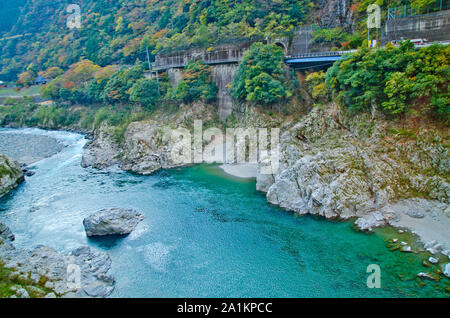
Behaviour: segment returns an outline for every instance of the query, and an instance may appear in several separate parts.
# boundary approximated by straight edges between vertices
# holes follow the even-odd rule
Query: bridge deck
[[[356,50],[351,50],[349,51],[342,51],[320,52],[308,53],[292,55],[286,56],[285,61],[288,64],[310,63],[321,62],[333,62],[339,60],[343,54],[354,52]],[[170,68],[182,68],[186,66],[188,61],[193,56],[186,56],[174,57],[170,56],[163,59],[158,59],[157,64],[156,62],[154,70],[166,70]],[[211,54],[206,55],[205,63],[210,65],[234,63],[238,63],[242,57],[243,52],[239,52],[238,54],[231,55],[227,58],[218,58]]]

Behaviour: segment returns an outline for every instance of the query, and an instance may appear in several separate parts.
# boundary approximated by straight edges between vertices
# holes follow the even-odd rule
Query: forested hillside
[[[144,59],[143,49],[148,47],[152,53],[181,47],[214,45],[219,41],[227,41],[238,38],[257,37],[263,39],[265,35],[282,34],[291,30],[295,26],[305,22],[312,5],[308,0],[291,0],[287,1],[273,0],[185,0],[141,0],[135,1],[85,0],[79,2],[82,16],[82,28],[70,30],[66,24],[69,14],[64,9],[74,1],[62,0],[29,0],[23,8],[18,21],[9,33],[13,35],[33,33],[29,36],[8,41],[1,47],[0,76],[3,80],[12,80],[31,63],[38,66],[38,71],[54,66],[66,68],[83,58],[87,58],[97,64],[103,66],[113,63],[134,64],[137,58]],[[2,11],[1,15],[8,15],[7,11]]]
[[[220,42],[231,42],[250,38],[262,40],[266,38],[289,34],[295,26],[311,23],[317,23],[325,27],[334,27],[328,32],[323,32],[317,36],[339,41],[350,40],[348,33],[354,26],[352,21],[360,20],[372,0],[335,0],[331,1],[315,0],[138,0],[134,1],[116,0],[51,0],[3,0],[0,5],[0,36],[26,35],[22,37],[3,41],[0,46],[0,80],[13,81],[17,80],[17,75],[30,68],[36,72],[45,70],[50,67],[59,67],[65,70],[71,65],[83,59],[88,59],[101,67],[111,64],[134,64],[137,59],[145,60],[144,49],[149,48],[152,54],[195,46],[206,47],[212,46]],[[82,24],[80,29],[71,29],[67,27],[67,20],[70,15],[66,10],[67,6],[74,3],[81,7]],[[379,0],[375,2],[385,7],[406,3],[421,7],[435,0]]]
[[[80,2],[81,14],[81,28],[70,29],[67,24],[69,14],[66,10],[71,0],[29,0],[21,7],[19,2],[14,7],[9,0],[3,5],[10,9],[1,11],[2,16],[21,8],[17,21],[4,36],[24,35],[11,39],[3,39],[0,58],[0,80],[14,82],[20,87],[32,85],[38,74],[51,81],[40,90],[43,96],[56,102],[58,106],[84,105],[96,110],[96,115],[90,114],[86,127],[109,118],[111,124],[126,127],[133,113],[153,110],[156,105],[170,106],[199,101],[214,105],[219,87],[211,79],[211,67],[200,61],[191,61],[184,70],[181,81],[176,85],[171,85],[166,73],[161,73],[158,80],[144,79],[143,72],[147,68],[145,51],[149,50],[152,60],[155,54],[196,47],[208,49],[218,44],[252,39],[257,42],[290,34],[296,26],[313,23],[322,26],[313,33],[313,41],[328,41],[337,49],[366,47],[364,17],[371,0],[339,0],[327,1],[287,0],[145,0],[135,1],[85,0]],[[448,48],[433,46],[416,53],[413,46],[405,45],[397,49],[389,46],[385,49],[373,50],[362,49],[357,54],[343,59],[327,72],[327,77],[323,72],[311,74],[305,78],[315,104],[327,103],[334,95],[352,111],[369,111],[374,104],[389,115],[400,116],[409,113],[432,115],[447,121],[450,111],[448,89]],[[233,81],[229,83],[230,95],[236,100],[283,109],[290,99],[304,100],[295,71],[286,74],[284,67],[284,54],[278,46],[255,43],[242,59]],[[376,1],[385,8],[405,3],[422,9],[435,0],[380,0]],[[36,118],[56,117],[51,122],[65,122],[64,108],[40,108]],[[6,124],[17,121],[11,109],[2,122]],[[15,16],[11,13],[9,24]]]

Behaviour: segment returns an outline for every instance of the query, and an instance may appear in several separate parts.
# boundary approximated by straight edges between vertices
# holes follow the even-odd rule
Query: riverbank
[[[46,158],[50,157],[59,152],[64,148],[63,144],[54,138],[42,134],[42,130],[40,134],[38,134],[36,129],[29,129],[24,132],[26,133],[15,133],[14,130],[0,129],[0,153],[14,159],[20,163],[25,165],[29,165]]]
[[[436,202],[431,203],[424,200],[421,203],[416,205],[403,207],[397,215],[397,217],[389,224],[395,227],[405,228],[418,236],[426,249],[432,252],[432,254],[439,255],[440,252],[450,258],[450,209],[447,205]]]
[[[365,235],[354,231],[349,222],[331,222],[306,216],[301,219],[268,204],[263,196],[255,195],[255,182],[237,182],[211,170],[209,165],[196,165],[188,168],[163,170],[147,177],[118,171],[105,173],[92,169],[83,169],[80,164],[85,141],[71,136],[73,142],[56,156],[35,163],[37,176],[30,179],[15,195],[0,203],[0,209],[8,212],[0,214],[0,221],[9,225],[16,236],[16,249],[28,249],[37,244],[47,245],[65,255],[80,246],[87,245],[93,249],[107,251],[112,261],[111,273],[117,282],[112,297],[212,297],[245,297],[324,297],[337,296],[357,297],[380,296],[408,297],[432,295],[441,297],[442,282],[431,282],[422,288],[415,286],[415,277],[419,272],[429,270],[422,267],[419,255],[387,250],[385,240],[377,235]],[[121,206],[145,212],[146,218],[129,237],[117,239],[88,239],[81,222],[94,211]],[[366,278],[365,271],[358,273],[372,263],[380,264],[383,269],[383,290],[370,290],[365,286]],[[404,281],[397,279],[400,272],[412,280]],[[250,282],[244,287],[235,280]],[[347,287],[337,290],[334,283]],[[53,132],[64,137],[69,133]],[[406,260],[404,256],[412,257],[414,261]],[[314,289],[320,282],[321,290]],[[407,240],[401,234],[398,239]],[[208,276],[210,284],[203,278]]]
[[[244,163],[240,164],[224,164],[219,166],[224,172],[232,176],[245,179],[249,179],[254,178],[256,179],[257,175],[258,164],[247,163]]]
[[[286,117],[284,121],[274,122],[253,108],[235,118],[232,127],[268,127],[279,126],[280,130],[280,167],[274,175],[257,174],[258,166],[226,164],[221,167],[224,172],[236,177],[257,179],[257,189],[266,193],[268,202],[300,215],[307,214],[319,215],[329,219],[356,219],[356,227],[365,231],[371,231],[375,228],[389,225],[408,228],[419,235],[426,245],[430,237],[441,244],[441,250],[447,254],[450,249],[450,243],[446,232],[438,224],[447,224],[447,217],[436,223],[431,216],[436,209],[443,215],[448,215],[450,188],[447,173],[449,169],[448,142],[445,129],[434,126],[402,128],[379,113],[375,113],[372,118],[370,114],[351,115],[334,103],[314,109],[298,121],[293,121]],[[199,118],[212,118],[205,105],[196,104],[194,108],[150,120],[131,123],[125,133],[123,142],[119,143],[114,140],[111,127],[104,126],[96,132],[83,155],[83,166],[102,169],[115,164],[125,170],[147,175],[159,170],[178,166],[171,161],[171,153],[174,148],[164,131],[171,128],[180,127]],[[431,217],[417,222],[406,222],[411,210],[422,210]]]

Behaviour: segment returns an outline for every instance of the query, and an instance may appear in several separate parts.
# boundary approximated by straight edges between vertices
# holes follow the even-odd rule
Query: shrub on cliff
[[[378,107],[387,114],[394,115],[413,113],[420,115],[431,114],[447,120],[450,115],[450,96],[448,90],[450,74],[450,47],[436,44],[425,48],[415,49],[413,44],[409,41],[401,44],[398,48],[391,45],[381,49],[371,50],[364,48],[353,54],[347,55],[337,62],[328,71],[326,75],[327,83],[335,95],[352,112],[369,110],[373,107]]]
[[[231,93],[233,97],[237,99],[255,102],[263,104],[272,104],[280,100],[291,96],[292,95],[287,86],[287,80],[285,76],[284,63],[284,54],[280,47],[273,45],[267,45],[260,43],[254,43],[244,55],[235,76]]]
[[[106,102],[115,103],[127,103],[129,100],[132,86],[136,83],[136,81],[143,77],[143,68],[141,65],[137,65],[129,69],[124,69],[116,73],[114,73],[107,83],[101,94],[102,99]]]
[[[315,103],[324,103],[330,100],[330,91],[326,84],[325,79],[325,72],[320,71],[318,72],[314,72],[307,75],[306,80],[307,90],[311,95]]]
[[[176,98],[183,101],[185,103],[189,103],[198,100],[202,100],[206,102],[211,102],[215,100],[217,95],[218,89],[215,83],[211,81],[211,68],[202,61],[189,61],[183,73],[183,80],[180,81],[176,91]]]
[[[139,103],[141,105],[145,108],[150,110],[155,106],[159,98],[160,94],[160,89],[159,84],[156,80],[140,79],[132,86],[130,93],[130,101]]]

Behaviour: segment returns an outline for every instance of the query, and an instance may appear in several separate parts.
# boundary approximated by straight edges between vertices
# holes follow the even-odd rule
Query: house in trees
[[[35,85],[45,85],[45,84],[49,83],[49,79],[45,78],[41,76],[37,76],[37,77],[34,82]]]

